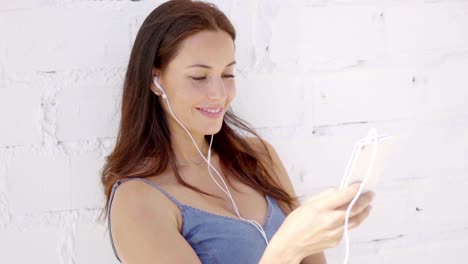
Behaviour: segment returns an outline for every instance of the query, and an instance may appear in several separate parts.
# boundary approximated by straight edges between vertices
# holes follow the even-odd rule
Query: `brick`
[[[422,234],[415,235],[401,241],[397,244],[390,246],[381,248],[379,251],[379,255],[383,256],[384,262],[385,264],[396,263],[439,263],[443,262],[454,263],[465,263],[468,259],[467,254],[461,254],[468,246],[467,232],[466,229],[442,234],[432,234],[428,235]]]
[[[23,89],[20,87],[9,87],[4,89],[0,89],[0,120],[2,120],[2,129],[0,129],[0,146],[26,145],[31,144],[37,144],[41,142],[42,138],[42,130],[41,126],[43,119],[41,104],[41,89]]]
[[[26,9],[3,13],[0,22],[0,33],[5,37],[6,47],[8,51],[4,60],[7,72],[42,71],[61,70],[75,68],[121,66],[126,66],[130,50],[129,43],[129,26],[124,11],[109,10],[96,8],[92,9],[83,5],[77,5],[70,8],[58,7],[49,7],[38,9]]]
[[[468,31],[466,27],[468,23],[468,3],[446,3],[440,3],[426,4],[416,3],[400,5],[395,5],[385,8],[385,29],[387,37],[387,44],[388,50],[394,62],[405,63],[417,63],[417,59],[422,55],[436,54],[440,55],[456,51],[465,51],[468,44],[468,38],[466,38]]]
[[[268,46],[272,63],[274,63],[276,69],[285,72],[296,72],[296,68],[304,54],[304,52],[309,52],[304,48],[306,44],[304,40],[306,38],[304,33],[306,26],[303,19],[305,15],[303,12],[303,8],[295,6],[286,7],[282,6],[276,7],[272,6],[273,11],[270,11],[269,17],[265,18],[264,23],[269,25],[267,25],[258,29],[271,27],[271,37],[264,46]],[[263,24],[259,24],[260,27]]]
[[[43,7],[51,4],[55,2],[52,0],[18,0],[16,1],[4,1],[0,6],[0,11],[8,11],[20,9],[27,9]]]
[[[105,199],[101,182],[101,177],[99,173],[104,163],[104,158],[95,151],[93,152],[87,152],[69,156],[70,158],[72,192],[71,196],[72,208],[76,209],[91,208],[102,208],[105,203]]]
[[[236,48],[236,68],[239,72],[248,71],[256,64],[260,56],[254,52],[256,52],[257,46],[255,41],[259,36],[255,33],[256,27],[251,25],[255,23],[254,15],[255,17],[255,3],[251,1],[235,1],[229,10],[229,14],[226,14],[236,30],[236,38],[235,42]]]
[[[427,105],[418,103],[421,97],[421,93],[419,89],[412,89],[412,80],[413,76],[412,72],[390,68],[361,68],[359,69],[351,69],[343,72],[323,73],[315,75],[314,82],[314,100],[313,105],[314,125],[318,126],[345,123],[371,121],[381,121],[408,118],[416,116],[420,107],[428,107]]]
[[[109,231],[105,232],[108,225],[97,224],[93,224],[79,223],[76,228],[76,232],[74,244],[74,253],[75,255],[74,260],[76,264],[99,263],[119,263],[115,257],[110,243],[109,236]]]
[[[117,133],[118,122],[120,121],[120,110],[116,107],[121,104],[121,84],[117,83],[122,80],[122,76],[118,76],[117,73],[107,73],[103,71],[93,71],[86,76],[80,75],[76,78],[74,84],[63,83],[63,88],[56,94],[57,108],[57,139],[65,141],[91,139],[107,137],[115,137]]]
[[[239,114],[239,116],[245,119],[255,127],[269,127],[292,126],[302,123],[302,109],[303,85],[301,80],[290,74],[273,75],[269,74],[257,74],[251,75],[245,78],[239,78],[236,83],[237,89],[237,95],[232,104],[234,112]]]
[[[13,215],[20,215],[45,212],[64,210],[70,209],[71,202],[70,197],[70,169],[68,160],[65,155],[48,153],[38,154],[31,152],[19,151],[12,159],[8,167],[7,175],[8,197]]]
[[[380,63],[385,59],[385,33],[382,21],[379,16],[381,10],[379,7],[371,5],[342,5],[338,6],[312,6],[303,8],[303,32],[296,35],[303,35],[301,54],[299,54],[305,71],[324,70],[333,70],[342,68],[348,66],[352,66],[367,62],[371,64]],[[286,48],[282,49],[286,57],[290,50]]]
[[[37,227],[37,228],[25,230],[0,230],[0,246],[2,249],[2,262],[7,263],[44,263],[57,264],[62,263],[60,260],[57,248],[57,239],[58,235],[56,229],[47,227]]]

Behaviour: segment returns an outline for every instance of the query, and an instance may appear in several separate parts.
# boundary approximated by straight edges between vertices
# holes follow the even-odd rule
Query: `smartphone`
[[[363,192],[368,191],[375,191],[378,180],[384,168],[386,160],[391,148],[393,141],[392,142],[393,137],[388,135],[381,135],[374,138],[367,138],[359,140],[355,145],[339,188],[342,189],[349,185],[357,182],[364,183]],[[366,179],[366,175],[368,175],[367,181]]]

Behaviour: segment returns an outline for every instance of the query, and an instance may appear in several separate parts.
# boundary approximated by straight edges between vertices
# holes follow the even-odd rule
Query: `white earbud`
[[[164,90],[161,86],[158,81],[158,76],[154,76],[153,81],[154,85],[156,85],[156,86],[162,93],[162,97],[163,99],[167,99],[167,98],[166,94]]]

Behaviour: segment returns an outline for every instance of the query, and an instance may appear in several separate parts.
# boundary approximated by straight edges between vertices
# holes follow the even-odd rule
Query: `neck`
[[[174,136],[172,142],[172,147],[175,153],[176,158],[177,162],[184,163],[198,163],[205,162],[204,160],[195,146],[192,140],[185,131],[180,131],[184,133],[173,134]],[[204,135],[198,134],[196,135],[192,132],[192,137],[193,137],[199,149],[202,153],[205,158],[208,159],[208,153],[209,143],[204,139]]]

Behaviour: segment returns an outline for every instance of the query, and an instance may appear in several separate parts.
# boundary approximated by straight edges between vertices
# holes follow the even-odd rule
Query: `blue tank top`
[[[154,183],[144,178],[125,178],[117,181],[114,185],[111,192],[108,210],[108,225],[111,245],[115,255],[119,262],[121,262],[114,245],[112,235],[110,217],[110,211],[114,194],[118,186],[123,182],[130,180],[140,180],[145,182],[156,188],[165,195],[179,207],[182,217],[182,226],[181,233],[194,250],[203,264],[209,264],[220,263],[227,264],[234,263],[257,264],[262,256],[266,246],[265,240],[261,234],[253,225],[242,220],[225,216],[215,214],[196,208],[181,203],[160,187]],[[275,199],[265,194],[268,205],[267,215],[265,222],[262,226],[269,241],[279,228],[286,216],[279,207]]]

